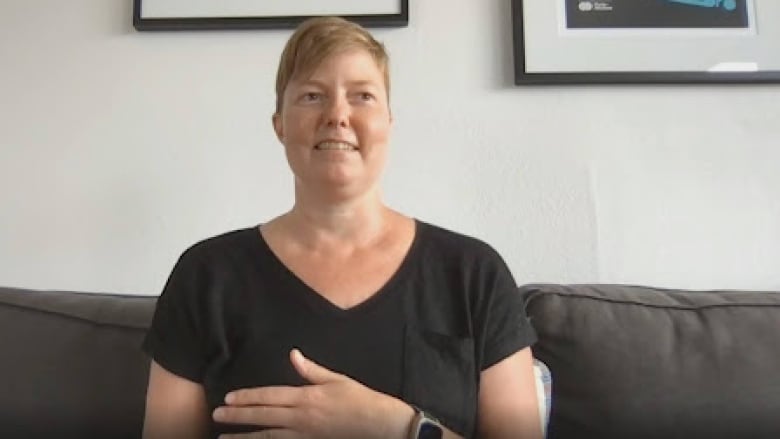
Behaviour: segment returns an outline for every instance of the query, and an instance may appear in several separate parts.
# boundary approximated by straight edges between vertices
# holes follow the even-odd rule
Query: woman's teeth
[[[348,143],[340,142],[333,142],[327,141],[329,142],[323,142],[315,146],[315,149],[320,150],[334,150],[350,151],[358,149],[355,146]]]

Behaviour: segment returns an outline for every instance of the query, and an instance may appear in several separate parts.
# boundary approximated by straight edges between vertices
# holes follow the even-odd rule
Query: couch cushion
[[[520,288],[525,296],[528,314],[539,338],[533,349],[534,355],[549,365],[554,383],[548,437],[553,439],[591,437],[606,438],[780,438],[780,293],[722,291],[697,292],[614,285],[530,285]]]
[[[0,392],[0,437],[17,438],[57,437],[62,438],[138,438],[141,434],[149,360],[139,347],[150,322],[157,296],[126,296],[0,288],[0,350],[3,356],[0,366],[3,388]]]

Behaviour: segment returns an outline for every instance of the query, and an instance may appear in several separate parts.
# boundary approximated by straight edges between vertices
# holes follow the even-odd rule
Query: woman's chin
[[[370,184],[358,176],[347,174],[328,174],[315,181],[310,181],[311,188],[322,197],[334,201],[341,201],[346,200],[360,196],[370,189]]]
[[[361,172],[353,166],[345,166],[336,165],[332,166],[329,166],[325,169],[321,169],[317,179],[320,183],[328,187],[339,188],[349,186],[359,185],[361,181]]]

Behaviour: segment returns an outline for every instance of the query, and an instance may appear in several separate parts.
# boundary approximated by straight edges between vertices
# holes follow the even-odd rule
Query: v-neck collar
[[[414,223],[414,236],[412,242],[397,269],[382,286],[365,300],[349,308],[342,308],[329,300],[306,283],[291,270],[272,250],[263,236],[258,225],[251,229],[256,238],[258,251],[264,256],[263,260],[270,260],[271,267],[286,284],[282,288],[288,291],[283,292],[295,295],[314,311],[318,313],[344,318],[369,312],[397,293],[396,285],[405,277],[405,273],[409,271],[413,265],[423,225],[417,219],[413,219]]]

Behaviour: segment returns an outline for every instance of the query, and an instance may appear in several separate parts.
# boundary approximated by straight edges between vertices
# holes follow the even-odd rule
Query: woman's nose
[[[326,110],[325,118],[327,126],[332,127],[346,127],[349,123],[349,104],[343,99],[337,98],[331,100]]]

